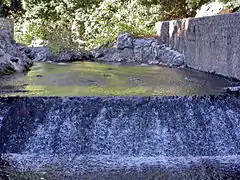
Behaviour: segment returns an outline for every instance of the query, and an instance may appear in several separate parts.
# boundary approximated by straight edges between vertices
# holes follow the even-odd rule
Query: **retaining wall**
[[[232,14],[227,14],[209,17],[193,18],[178,20],[159,22],[156,25],[157,34],[161,37],[164,42],[172,48],[182,53],[186,56],[186,64],[191,67],[200,70],[204,71],[213,72],[226,76],[232,77],[240,79],[240,13],[236,13]]]

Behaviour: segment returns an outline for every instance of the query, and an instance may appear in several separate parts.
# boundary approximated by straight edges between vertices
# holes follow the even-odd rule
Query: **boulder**
[[[233,87],[229,87],[225,88],[226,92],[230,94],[233,94],[240,95],[240,86],[231,86]]]
[[[50,60],[54,58],[55,57],[54,55],[49,48],[45,46],[41,47],[28,47],[20,45],[19,48],[21,51],[25,53],[28,57],[29,58],[34,62],[45,62]]]
[[[92,60],[92,55],[88,52],[81,51],[77,52],[69,51],[65,51],[63,52],[62,52],[58,55],[55,56],[52,60],[52,61],[57,62],[70,62],[77,61]]]
[[[131,35],[127,32],[125,32],[121,34],[117,37],[117,49],[122,50],[125,48],[128,48],[133,49],[133,39]]]
[[[54,54],[47,46],[39,47],[28,47],[20,45],[19,44],[19,49],[23,52],[34,62],[44,62],[48,61],[57,62],[71,62],[76,61],[91,60],[92,58],[91,54],[88,52],[81,51],[77,52],[71,51],[64,51],[58,54]]]
[[[93,50],[92,53],[93,57],[98,61],[124,62],[132,62],[150,64],[160,64],[169,65],[180,66],[184,64],[184,59],[185,59],[184,55],[165,46],[162,42],[158,37],[133,37],[130,33],[124,32],[118,36],[116,44],[111,47],[104,47]]]
[[[5,75],[10,74],[16,72],[22,72],[28,70],[31,65],[32,65],[32,61],[21,51],[19,49],[16,42],[14,40],[11,32],[6,30],[0,30],[0,75]]]

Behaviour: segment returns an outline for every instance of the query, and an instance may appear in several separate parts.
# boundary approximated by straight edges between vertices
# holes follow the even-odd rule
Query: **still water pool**
[[[14,75],[2,77],[0,79],[0,95],[3,96],[56,96],[103,96],[108,95],[119,96],[134,95],[147,96],[151,95],[168,96],[177,95],[181,96],[190,95],[198,95],[221,94],[224,92],[224,88],[228,86],[234,85],[234,83],[228,79],[214,75],[197,71],[190,69],[183,69],[154,66],[132,65],[110,64],[87,62],[78,62],[76,63],[63,64],[43,63],[38,63],[34,65],[28,73],[19,73]]]

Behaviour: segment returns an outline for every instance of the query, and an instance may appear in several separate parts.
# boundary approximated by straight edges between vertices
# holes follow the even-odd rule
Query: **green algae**
[[[222,77],[189,69],[181,69],[156,66],[125,65],[115,64],[109,64],[89,62],[80,62],[76,63],[61,63],[57,64],[49,63],[36,63],[27,74],[18,74],[1,79],[0,87],[2,90],[1,96],[14,96],[18,95],[39,96],[90,96],[97,95],[104,96],[108,95],[117,96],[125,96],[138,95],[142,96],[155,95],[163,96],[168,95],[178,95],[182,96],[189,95],[198,95],[219,94],[223,93],[223,88],[234,84],[230,80]]]

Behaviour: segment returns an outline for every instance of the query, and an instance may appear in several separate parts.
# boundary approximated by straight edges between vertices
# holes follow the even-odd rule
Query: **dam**
[[[239,128],[240,112],[240,99],[236,97],[223,96],[213,97],[207,97],[11,97],[1,98],[0,106],[1,110],[0,151],[21,170],[26,170],[30,169],[39,173],[44,172],[43,177],[52,174],[57,177],[96,179],[105,179],[115,177],[120,180],[123,176],[127,179],[131,176],[135,179],[146,179],[150,177],[155,178],[161,177],[166,179],[171,178],[211,178],[215,176],[223,178],[239,178],[240,133]]]
[[[103,64],[83,62],[75,64],[36,64],[28,74],[5,76],[1,83],[0,114],[0,151],[3,158],[12,164],[6,173],[11,177],[22,177],[33,179],[113,179],[180,179],[200,179],[217,177],[222,178],[239,178],[240,133],[239,129],[240,113],[240,100],[238,95],[230,95],[223,91],[224,87],[230,86],[238,83],[229,79],[192,70],[185,70],[163,67],[157,70],[155,66],[136,66]],[[87,88],[96,88],[95,94],[84,94]],[[139,83],[132,84],[132,78],[139,79]],[[62,88],[57,97],[52,95],[58,90]],[[132,88],[136,89],[140,88],[144,91],[132,91]],[[149,89],[158,89],[158,91],[149,91]],[[168,93],[165,89],[172,89]],[[122,81],[118,82],[119,76]],[[56,82],[55,86],[52,82]]]
[[[28,72],[18,72],[14,74],[0,77],[0,179],[28,179],[33,180],[74,179],[132,179],[240,179],[240,100],[239,93],[228,94],[227,88],[239,86],[238,73],[239,63],[235,66],[238,51],[234,49],[233,62],[226,63],[224,58],[220,58],[219,63],[211,61],[214,66],[203,63],[208,59],[189,52],[187,43],[194,43],[187,35],[176,39],[167,39],[172,46],[182,52],[186,52],[187,64],[191,67],[176,67],[133,63],[131,64],[115,62],[74,62],[69,63],[35,62]],[[197,67],[192,65],[191,58],[197,56]],[[233,20],[239,20],[238,13]],[[206,55],[210,57],[215,53],[211,53]],[[168,24],[163,29],[168,29]],[[162,35],[168,37],[168,33]],[[193,32],[190,27],[189,32]],[[229,18],[224,15],[225,19]]]

